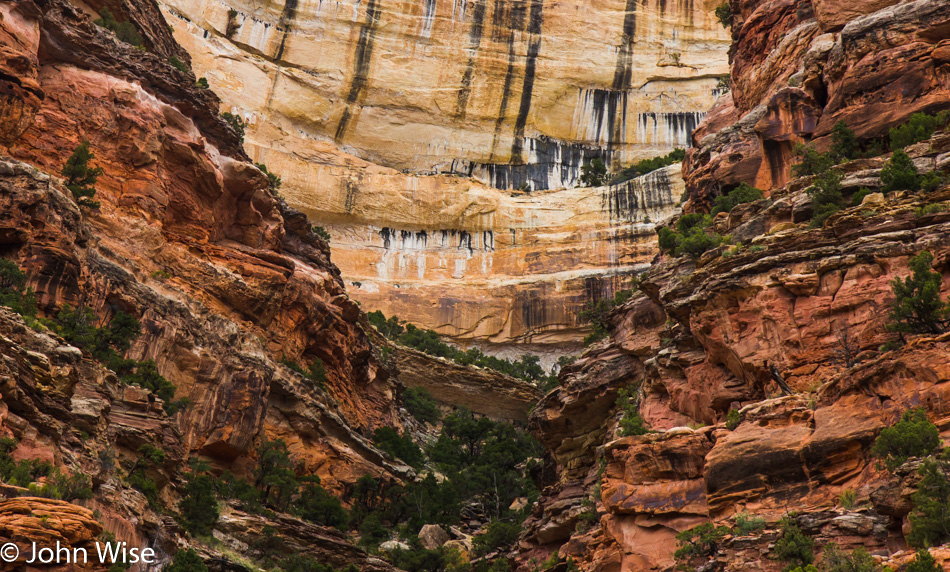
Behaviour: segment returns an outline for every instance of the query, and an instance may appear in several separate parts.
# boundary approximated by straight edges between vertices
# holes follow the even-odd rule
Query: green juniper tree
[[[902,340],[905,333],[919,333],[940,334],[945,330],[945,326],[950,309],[950,305],[940,298],[942,279],[941,274],[931,269],[934,258],[930,252],[923,251],[910,260],[912,275],[903,279],[895,278],[891,284],[895,299],[892,304],[888,329],[900,333]]]
[[[62,169],[61,174],[65,179],[65,184],[80,205],[95,208],[99,207],[100,203],[91,199],[96,193],[95,185],[99,176],[103,174],[103,169],[99,167],[90,167],[88,163],[96,157],[90,149],[90,143],[84,139],[71,155]]]

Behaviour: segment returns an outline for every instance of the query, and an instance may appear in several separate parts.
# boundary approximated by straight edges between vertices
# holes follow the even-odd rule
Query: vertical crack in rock
[[[359,38],[354,57],[354,72],[346,99],[346,106],[335,134],[334,142],[341,144],[354,113],[353,107],[359,107],[367,87],[371,61],[376,32],[379,22],[380,11],[376,0],[369,0],[364,23],[361,27]]]
[[[466,113],[469,98],[471,94],[471,86],[473,78],[475,65],[475,59],[481,43],[483,32],[483,25],[486,6],[486,0],[474,0],[472,8],[472,22],[469,34],[469,50],[467,64],[461,82],[460,89],[458,93],[455,114],[459,118],[464,118]]]
[[[525,67],[525,72],[518,114],[516,118],[511,155],[511,160],[514,164],[523,162],[521,155],[523,150],[525,129],[530,108],[536,69],[536,61],[540,51],[543,16],[543,0],[531,0],[528,26],[529,42]]]

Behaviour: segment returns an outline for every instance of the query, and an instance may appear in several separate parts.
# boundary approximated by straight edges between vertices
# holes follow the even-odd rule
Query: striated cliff
[[[299,3],[174,1],[161,3],[179,41],[190,51],[194,68],[224,100],[224,108],[248,120],[246,147],[251,157],[282,177],[286,201],[328,229],[351,294],[367,308],[382,310],[496,354],[510,355],[512,343],[528,343],[549,362],[556,354],[575,350],[583,327],[574,317],[586,302],[612,295],[619,280],[651,257],[651,228],[629,224],[665,218],[682,188],[676,176],[649,194],[611,211],[616,189],[511,195],[508,189],[563,189],[577,186],[582,167],[596,157],[615,167],[684,146],[716,96],[718,79],[725,75],[726,33],[713,16],[711,2],[548,2],[470,1]]]
[[[743,183],[766,189],[766,197],[714,217],[708,232],[731,237],[736,245],[716,247],[697,258],[660,255],[639,281],[638,293],[610,316],[610,337],[561,373],[562,387],[546,395],[531,416],[532,428],[557,468],[525,528],[516,557],[523,571],[556,552],[562,562],[570,558],[583,570],[669,570],[676,564],[677,534],[707,522],[729,528],[709,552],[690,561],[689,570],[786,570],[775,549],[786,516],[814,540],[817,557],[833,542],[846,550],[861,547],[895,570],[913,559],[907,543],[912,495],[919,480],[914,460],[892,472],[879,465],[869,450],[882,428],[895,424],[904,410],[923,406],[946,444],[950,429],[947,335],[918,336],[898,350],[888,346],[897,336],[887,329],[894,279],[911,275],[909,260],[923,249],[933,253],[944,299],[950,289],[950,216],[939,206],[950,198],[945,178],[930,192],[873,193],[814,225],[812,201],[806,191],[817,179],[792,176],[793,146],[806,141],[822,152],[831,148],[831,128],[842,119],[869,148],[916,112],[950,109],[946,85],[948,4],[934,1],[837,3],[764,1],[733,2],[732,91],[719,100],[696,131],[684,166],[689,212],[708,212],[714,199]],[[891,159],[881,150],[839,166],[841,193],[882,190],[881,170]],[[933,137],[905,149],[919,173],[947,171],[950,137],[940,129]],[[654,433],[623,437],[619,421],[632,406]],[[736,516],[764,519],[753,532],[738,532]],[[931,550],[940,565],[950,566],[945,547]],[[739,411],[729,428],[725,423],[729,410]]]

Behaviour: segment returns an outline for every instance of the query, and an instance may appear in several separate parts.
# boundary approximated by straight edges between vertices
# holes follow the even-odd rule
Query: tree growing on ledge
[[[595,187],[604,185],[607,180],[607,170],[603,161],[599,158],[595,158],[581,168],[582,173],[580,179],[581,184],[586,187]]]
[[[65,185],[71,192],[79,205],[98,208],[100,203],[91,199],[96,193],[95,185],[99,176],[103,174],[102,167],[89,167],[89,162],[96,157],[90,149],[90,143],[84,139],[69,158],[61,171],[61,175],[65,178]]]
[[[891,285],[895,297],[890,315],[891,323],[887,325],[890,331],[898,332],[902,338],[904,333],[920,333],[939,334],[945,331],[947,319],[950,314],[950,305],[940,299],[940,290],[942,282],[941,274],[931,269],[934,257],[930,252],[922,251],[910,261],[912,275],[903,279],[895,278]]]

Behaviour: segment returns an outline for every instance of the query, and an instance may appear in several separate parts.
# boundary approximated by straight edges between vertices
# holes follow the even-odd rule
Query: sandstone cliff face
[[[332,141],[345,151],[382,165],[419,172],[437,171],[472,175],[499,188],[513,188],[528,180],[535,189],[574,186],[581,164],[597,156],[629,162],[684,143],[711,101],[716,76],[725,74],[726,34],[714,19],[710,2],[628,2],[617,0],[601,3],[428,0],[414,5],[384,0],[365,3],[278,2],[271,3],[170,0],[163,4],[182,30],[176,35],[194,57],[196,68],[224,98],[250,120],[252,155],[297,154],[297,150],[314,148],[313,141],[298,145],[298,140]],[[338,152],[319,161],[339,163],[346,157]],[[326,188],[327,181],[310,181],[310,189]]]
[[[725,75],[726,33],[712,15],[713,2],[533,2],[432,0],[417,4],[384,1],[327,4],[320,2],[253,3],[174,0],[162,4],[179,40],[192,55],[194,68],[224,99],[224,108],[249,120],[246,145],[249,155],[283,177],[282,193],[290,203],[329,230],[350,293],[366,307],[400,317],[496,355],[509,356],[529,350],[551,362],[560,354],[576,351],[585,327],[574,318],[586,302],[612,295],[620,280],[652,257],[653,229],[629,223],[663,219],[683,190],[677,174],[643,185],[657,191],[603,189],[510,195],[509,188],[558,189],[576,186],[582,165],[599,156],[614,166],[682,147],[712,101],[718,78]],[[611,199],[622,193],[638,197],[615,211]],[[513,343],[530,345],[513,351]]]
[[[945,27],[950,20],[950,9],[945,2],[928,0],[910,2],[864,1],[850,3],[797,1],[748,1],[735,3],[731,63],[732,91],[721,98],[693,136],[694,148],[687,157],[687,185],[696,209],[704,210],[714,196],[743,182],[765,189],[782,187],[789,179],[794,145],[812,139],[821,151],[831,145],[829,135],[834,124],[843,119],[862,140],[886,135],[890,128],[904,123],[915,112],[933,112],[945,107],[949,96],[946,79],[950,63]]]
[[[159,539],[166,554],[174,552],[174,539],[159,515],[151,512],[141,495],[122,484],[115,473],[89,465],[112,442],[120,459],[134,458],[141,443],[156,444],[167,452],[167,465],[156,479],[168,502],[175,502],[179,465],[192,454],[209,459],[217,470],[246,471],[261,437],[285,439],[302,472],[318,475],[337,494],[363,474],[400,478],[410,469],[388,459],[363,436],[376,425],[400,425],[392,400],[396,389],[376,359],[358,322],[361,311],[347,296],[325,242],[311,233],[305,217],[269,193],[265,176],[250,164],[232,130],[218,116],[218,100],[211,92],[195,88],[195,76],[175,70],[157,47],[151,54],[122,43],[67,2],[21,0],[0,5],[0,73],[9,87],[0,105],[4,150],[14,157],[0,160],[0,253],[26,270],[42,310],[50,312],[65,304],[90,306],[103,319],[121,310],[140,320],[143,330],[127,357],[154,360],[161,374],[177,386],[177,398],[190,398],[191,407],[170,420],[149,391],[120,387],[117,380],[62,341],[37,334],[4,313],[4,356],[20,356],[3,376],[3,433],[17,438],[28,459],[38,452],[56,462],[103,478],[97,505],[134,546]],[[54,176],[81,140],[88,140],[104,173],[96,186],[101,209],[81,209]],[[317,388],[278,362],[282,357],[305,364],[318,357],[327,367],[326,390]],[[154,46],[175,44],[155,5],[138,8],[158,20],[138,22],[140,29],[155,31]],[[366,558],[338,537],[320,550],[338,566]]]
[[[934,253],[945,296],[950,287],[948,215],[915,213],[919,206],[950,199],[947,185],[928,195],[898,193],[872,199],[830,217],[823,228],[809,228],[810,202],[804,191],[811,181],[790,178],[793,144],[810,140],[824,151],[832,125],[842,118],[863,138],[880,137],[915,112],[950,108],[943,58],[947,3],[915,1],[902,3],[752,2],[733,2],[732,92],[720,98],[697,130],[684,167],[690,210],[706,212],[713,198],[743,182],[768,190],[771,199],[741,206],[714,219],[714,231],[753,246],[724,257],[725,247],[708,252],[696,261],[659,256],[641,281],[638,295],[613,314],[610,340],[590,350],[561,376],[563,387],[545,396],[530,420],[558,469],[526,525],[517,557],[524,571],[554,551],[579,563],[582,570],[667,570],[674,566],[675,534],[707,521],[728,525],[741,512],[766,518],[767,528],[748,537],[729,536],[703,570],[783,569],[770,553],[781,517],[794,510],[798,524],[822,546],[834,542],[847,549],[862,545],[895,568],[911,560],[904,537],[916,473],[911,465],[892,474],[877,467],[868,450],[881,428],[894,423],[906,408],[924,406],[946,439],[949,426],[947,336],[920,338],[896,352],[878,349],[894,336],[885,330],[894,278],[909,275],[908,260],[923,249]],[[635,387],[638,411],[657,434],[619,438],[617,395],[623,387]],[[946,168],[950,145],[944,132],[907,150],[922,172]],[[866,185],[877,189],[884,157],[854,161],[843,166],[845,193]],[[741,408],[741,423],[732,432],[723,425],[729,408]],[[842,507],[837,496],[847,490],[857,494],[857,508]],[[783,396],[773,371],[788,383],[795,395]],[[947,567],[947,551],[939,549],[934,556]]]

